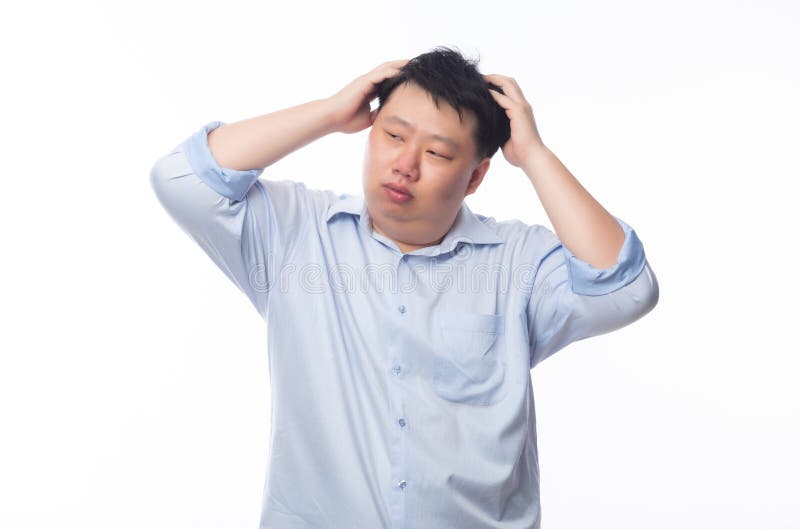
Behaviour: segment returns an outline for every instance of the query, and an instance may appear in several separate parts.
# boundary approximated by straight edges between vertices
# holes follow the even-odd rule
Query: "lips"
[[[404,187],[400,185],[392,184],[385,184],[385,187],[387,187],[396,191],[402,193],[411,197],[413,197],[413,195]]]
[[[397,204],[404,204],[414,199],[410,194],[397,191],[391,187],[384,185],[384,190],[388,198],[392,201]]]

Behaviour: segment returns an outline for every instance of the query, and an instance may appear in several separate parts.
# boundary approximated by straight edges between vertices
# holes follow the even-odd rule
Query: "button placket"
[[[405,416],[403,392],[404,384],[389,384],[398,393],[392,396],[395,421],[395,428],[392,455],[397,464],[397,470],[394,476],[397,494],[404,495],[408,485],[406,479],[399,478],[408,476],[405,453],[407,449],[409,424]],[[408,318],[408,307],[405,303],[411,299],[406,297],[401,287],[392,297],[392,304],[395,310],[395,336],[397,340],[392,341],[392,360],[390,370],[391,374],[398,379],[404,378],[406,369],[410,366],[405,365],[406,359],[403,354],[407,339],[404,333],[407,322],[402,320]],[[401,278],[407,278],[409,272],[405,254],[398,265],[398,284],[404,284]],[[402,524],[405,501],[398,496],[399,505],[397,510],[398,522]]]

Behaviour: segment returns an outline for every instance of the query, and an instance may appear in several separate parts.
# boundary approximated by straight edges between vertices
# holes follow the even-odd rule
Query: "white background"
[[[646,317],[619,331],[572,344],[534,369],[544,528],[800,528],[798,344],[793,340],[798,324],[798,184],[800,15],[790,1],[408,2],[136,2],[45,2],[5,11],[0,26],[2,57],[2,317],[0,371],[0,524],[3,528],[257,528],[269,439],[269,392],[265,327],[249,302],[162,210],[148,182],[152,164],[209,120],[235,121],[331,95],[358,76],[388,60],[413,57],[438,45],[455,46],[471,58],[480,55],[480,71],[513,76],[531,103],[544,141],[606,209],[635,227],[660,285],[660,304]],[[269,167],[262,177],[300,179],[310,187],[361,194],[361,163],[367,132],[329,135]],[[477,213],[551,226],[527,177],[497,152],[481,189],[466,201]]]

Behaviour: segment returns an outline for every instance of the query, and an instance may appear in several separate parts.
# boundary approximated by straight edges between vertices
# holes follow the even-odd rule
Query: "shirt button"
[[[404,427],[407,423],[405,419],[402,418],[398,420],[398,424],[402,427]]]
[[[400,305],[398,308],[399,312],[402,314],[404,314],[406,312],[406,308],[405,305]]]
[[[402,489],[404,490],[405,489],[407,485],[405,480],[401,480],[398,482],[398,486]]]
[[[400,371],[401,373],[401,368],[399,365],[395,365],[393,368],[393,373],[394,371],[395,375],[399,375]]]

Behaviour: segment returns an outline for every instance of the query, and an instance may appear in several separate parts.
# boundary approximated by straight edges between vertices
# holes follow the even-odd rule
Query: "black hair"
[[[510,122],[505,111],[493,98],[487,89],[491,87],[504,95],[502,88],[485,80],[477,68],[480,59],[469,59],[459,51],[443,46],[437,46],[432,50],[417,56],[401,67],[398,75],[383,80],[377,87],[378,102],[378,112],[394,90],[402,84],[412,83],[429,93],[438,109],[440,97],[456,110],[463,124],[463,108],[472,111],[476,118],[476,130],[472,132],[476,146],[476,156],[480,159],[484,157],[492,157],[497,151],[510,137]]]

